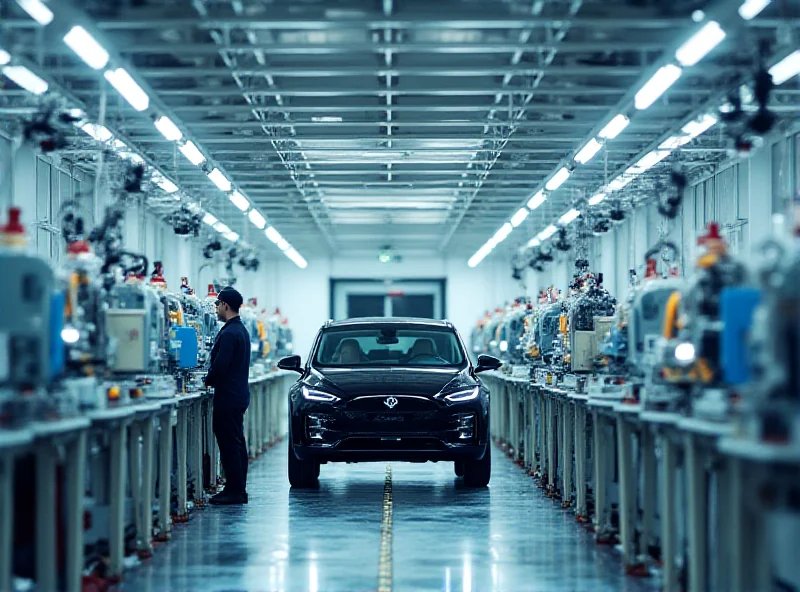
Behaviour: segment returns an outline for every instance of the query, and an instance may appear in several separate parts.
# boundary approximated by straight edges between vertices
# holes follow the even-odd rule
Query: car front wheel
[[[464,475],[464,483],[469,487],[486,487],[489,483],[491,476],[491,447],[488,447],[484,455],[480,460],[470,461],[464,461],[463,465]]]
[[[455,461],[454,463],[454,467],[455,475],[458,477],[463,477],[464,475],[464,462],[462,461]]]
[[[311,488],[317,485],[320,471],[320,466],[318,462],[298,459],[294,453],[292,440],[290,439],[288,449],[288,475],[290,484],[292,488]]]

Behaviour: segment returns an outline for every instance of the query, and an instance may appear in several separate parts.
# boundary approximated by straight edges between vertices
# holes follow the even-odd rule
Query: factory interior
[[[0,3],[0,412],[0,592],[204,591],[687,592],[800,592],[800,1],[778,0],[5,0]],[[448,320],[459,334],[467,371],[486,389],[491,479],[487,487],[466,487],[458,462],[317,462],[313,488],[291,487],[290,392],[299,377],[282,360],[297,354],[307,366],[326,323],[361,317]],[[214,389],[204,382],[223,323],[215,311],[228,285],[243,295],[240,318],[250,337],[249,404],[243,422],[248,501],[237,506],[212,504],[227,481],[216,436]],[[483,372],[494,357],[503,366]]]

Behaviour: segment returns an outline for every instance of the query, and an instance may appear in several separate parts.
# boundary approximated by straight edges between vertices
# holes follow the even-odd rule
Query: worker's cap
[[[243,303],[243,298],[240,292],[229,286],[222,289],[217,296],[217,300],[225,303],[237,310]]]

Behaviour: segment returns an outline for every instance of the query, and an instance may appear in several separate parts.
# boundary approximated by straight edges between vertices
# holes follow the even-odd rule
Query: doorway
[[[341,280],[331,280],[331,318],[338,320],[349,318],[372,317],[407,317],[437,319],[445,318],[444,304],[445,280]]]

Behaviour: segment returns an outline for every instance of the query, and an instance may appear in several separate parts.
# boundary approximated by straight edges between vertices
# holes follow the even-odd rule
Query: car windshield
[[[348,327],[329,329],[323,332],[315,357],[315,363],[324,366],[344,367],[363,366],[461,366],[466,362],[455,332],[450,329],[431,327],[401,327],[385,326]]]

